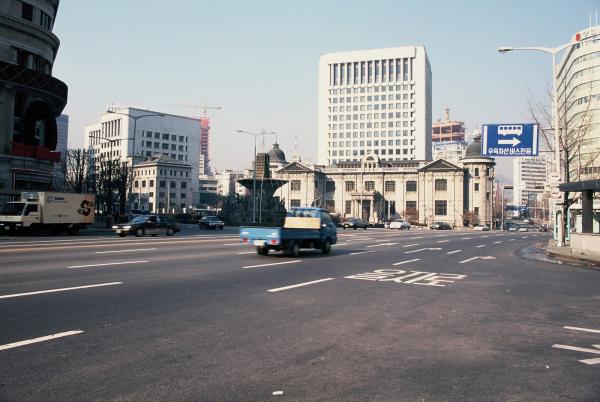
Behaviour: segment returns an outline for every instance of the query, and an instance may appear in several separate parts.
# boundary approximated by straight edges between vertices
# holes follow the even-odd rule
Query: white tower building
[[[513,201],[514,205],[527,205],[529,199],[535,199],[534,197],[544,192],[547,180],[547,168],[548,164],[545,157],[515,157],[513,161],[513,183],[514,187],[513,194]]]
[[[360,161],[366,153],[376,154],[382,160],[431,160],[432,121],[431,116],[432,82],[431,68],[425,48],[421,46],[402,47],[334,53],[322,55],[319,64],[318,115],[318,164],[330,165],[346,161]]]

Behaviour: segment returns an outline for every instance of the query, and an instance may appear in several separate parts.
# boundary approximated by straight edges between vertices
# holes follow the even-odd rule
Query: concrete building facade
[[[541,156],[539,157],[516,157],[513,161],[513,204],[517,206],[522,205],[527,205],[535,200],[538,194],[543,194],[546,190],[546,186],[548,182],[548,170],[547,172],[548,163],[545,157]]]
[[[431,68],[425,48],[421,46],[408,46],[403,47],[332,53],[321,56],[319,64],[318,111],[318,164],[323,165],[334,165],[341,162],[360,162],[369,152],[385,161],[420,160],[431,160],[431,135],[432,127],[431,114],[432,80]]]
[[[53,164],[58,161],[59,155],[55,150],[57,145],[57,129],[56,120],[66,105],[68,89],[66,84],[52,76],[52,69],[59,46],[59,39],[52,31],[59,4],[59,0],[3,0],[0,4],[0,199],[0,205],[9,200],[18,197],[21,191],[52,190]]]
[[[192,169],[191,173],[194,178],[191,185],[192,196],[190,202],[194,204],[198,201],[198,181],[200,166],[200,119],[142,109],[127,107],[109,107],[106,112],[101,113],[98,123],[91,124],[85,127],[85,148],[91,151],[95,160],[112,158],[130,163],[134,155],[134,165],[157,153],[167,154],[171,159],[190,165]],[[137,121],[135,134],[133,131],[134,119],[126,115],[133,116],[150,115]]]

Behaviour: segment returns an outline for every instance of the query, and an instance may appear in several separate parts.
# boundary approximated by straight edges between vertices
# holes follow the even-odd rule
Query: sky
[[[296,146],[304,161],[315,162],[317,150],[317,99],[318,61],[321,54],[342,51],[415,45],[424,45],[431,63],[433,79],[433,121],[443,117],[445,105],[451,109],[451,118],[464,121],[469,132],[485,123],[532,122],[529,104],[535,98],[549,104],[548,92],[551,85],[551,60],[548,54],[537,52],[497,53],[498,46],[558,46],[569,42],[574,33],[589,26],[590,12],[595,20],[600,0],[490,1],[381,1],[255,0],[251,1],[157,0],[61,0],[54,29],[61,42],[52,74],[69,85],[68,103],[63,113],[70,115],[69,147],[83,147],[84,126],[98,121],[98,116],[108,105],[135,106],[173,114],[200,116],[201,110],[190,107],[175,107],[167,105],[203,105],[205,101],[223,109],[209,112],[211,120],[211,166],[219,170],[249,168],[253,155],[253,138],[235,131],[277,131],[279,145],[289,157]],[[497,174],[512,180],[512,158],[498,158]],[[274,138],[266,138],[266,150],[270,149]]]

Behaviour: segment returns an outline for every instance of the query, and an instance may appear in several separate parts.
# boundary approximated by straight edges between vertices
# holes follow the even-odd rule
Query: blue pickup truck
[[[326,210],[318,208],[291,208],[287,214],[283,227],[262,227],[244,226],[240,227],[240,238],[243,243],[255,246],[258,254],[267,256],[270,250],[283,251],[294,257],[298,256],[301,248],[309,248],[320,249],[324,255],[331,251],[331,246],[337,242],[336,226]]]

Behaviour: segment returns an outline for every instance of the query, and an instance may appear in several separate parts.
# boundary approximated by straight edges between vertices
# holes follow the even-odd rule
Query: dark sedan
[[[219,219],[215,216],[206,216],[202,218],[201,218],[199,222],[199,228],[202,229],[214,229],[214,230],[218,229],[223,230],[224,228],[224,222]]]
[[[348,228],[356,229],[361,228],[366,230],[368,226],[368,223],[362,220],[358,219],[350,219],[342,223],[342,228],[345,229],[350,229]]]
[[[452,230],[452,226],[449,224],[445,222],[434,222],[430,227],[430,229],[435,230]]]
[[[124,237],[129,234],[133,234],[139,237],[143,236],[147,234],[154,236],[158,234],[166,234],[167,236],[171,236],[180,231],[180,228],[176,222],[170,217],[162,215],[141,215],[143,216],[138,216],[129,222],[112,226],[112,228],[120,237]]]

